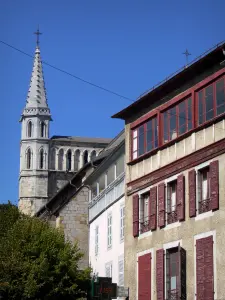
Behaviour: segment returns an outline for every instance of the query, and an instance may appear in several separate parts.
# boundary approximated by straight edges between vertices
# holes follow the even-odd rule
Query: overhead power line
[[[127,97],[113,91],[105,88],[103,87],[86,80],[81,78],[80,77],[73,74],[62,69],[52,65],[45,61],[42,61],[42,63],[58,71],[70,76],[87,84],[104,91],[114,95],[121,98],[125,99],[131,102],[135,102],[135,101]],[[27,53],[21,50],[16,47],[9,44],[1,40],[0,41],[1,43],[23,54],[31,58],[34,58],[34,56]]]
[[[131,102],[135,102],[135,101],[127,97],[105,88],[88,81],[85,80],[75,75],[71,74],[71,73],[54,66],[48,63],[49,62],[42,61],[42,63],[56,70],[72,77],[85,83],[102,90],[106,92],[110,93],[116,96],[127,100]],[[1,40],[0,41],[1,43],[23,54],[29,57],[34,59],[34,56],[27,53]],[[225,131],[225,129],[217,126],[217,129]],[[181,117],[187,120],[191,120],[190,119],[183,117]],[[177,116],[177,114],[170,113],[173,115]],[[155,110],[159,111],[161,110],[156,108]]]

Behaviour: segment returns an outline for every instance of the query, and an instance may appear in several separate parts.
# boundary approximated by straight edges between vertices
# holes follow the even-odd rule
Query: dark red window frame
[[[158,148],[164,147],[163,138],[164,134],[163,126],[164,128],[163,119],[163,113],[167,110],[190,98],[192,99],[192,107],[191,111],[192,115],[192,128],[184,133],[177,136],[177,138],[167,142],[169,143],[181,137],[189,132],[193,132],[195,129],[200,128],[209,122],[209,124],[215,119],[221,116],[225,115],[225,108],[220,114],[217,108],[225,107],[225,104],[218,105],[214,104],[214,115],[212,119],[201,124],[198,123],[198,114],[199,110],[198,101],[198,92],[206,88],[211,85],[211,84],[215,86],[222,80],[224,84],[222,89],[225,94],[225,68],[223,68],[184,92],[182,94],[175,97],[169,101],[163,104],[158,108],[149,112],[145,115],[131,123],[131,161],[135,161],[142,155],[138,155],[134,159],[133,152],[133,134],[134,130],[138,128],[147,121],[153,117],[157,115],[158,133],[158,146],[150,151],[144,152],[143,156],[148,153],[150,153]],[[214,90],[214,103],[216,103],[215,92],[215,87]]]
[[[196,92],[196,101],[197,105],[196,118],[197,123],[196,126],[199,126],[206,123],[207,122],[224,113],[225,113],[225,76],[221,77],[215,81],[207,85],[203,88]],[[218,103],[220,99],[222,98],[222,103]],[[220,82],[221,86],[219,87]]]
[[[193,100],[191,96],[181,101],[175,105],[170,107],[166,110],[161,113],[162,115],[162,124],[163,140],[162,142],[163,144],[172,140],[173,140],[191,130],[192,130],[193,126],[193,118],[192,114]],[[175,134],[174,138],[172,132],[172,130]]]
[[[132,130],[132,159],[135,159],[145,154],[146,153],[158,148],[159,135],[158,130],[159,126],[158,125],[158,117],[159,116],[155,115],[137,127]],[[136,140],[137,146],[137,150],[136,147],[134,152],[134,141],[136,138],[137,142]],[[150,123],[151,125],[151,129],[149,129]],[[134,137],[135,132],[137,132],[135,136]],[[135,158],[135,153],[137,154]],[[141,141],[141,146],[140,144]]]

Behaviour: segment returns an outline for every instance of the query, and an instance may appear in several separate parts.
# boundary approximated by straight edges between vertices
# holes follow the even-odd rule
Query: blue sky
[[[185,64],[185,58],[182,54],[187,47],[193,59],[221,41],[225,39],[225,20],[224,16],[225,6],[225,1],[221,0],[157,1],[150,0],[134,1],[120,0],[108,1],[46,0],[33,1],[27,0],[18,1],[0,1],[0,40],[12,45],[33,56],[35,47],[35,37],[33,33],[39,24],[42,32],[41,41],[41,49],[42,59],[55,66],[91,82],[135,100],[142,93],[181,67]],[[48,100],[53,119],[51,126],[51,134],[80,136],[113,137],[124,127],[123,121],[111,119],[111,115],[128,106],[131,102],[90,86],[44,65],[44,71]],[[0,43],[0,52],[1,122],[2,126],[0,154],[1,160],[0,185],[0,202],[12,201],[17,204],[18,196],[20,128],[19,119],[25,104],[32,67],[32,59]]]

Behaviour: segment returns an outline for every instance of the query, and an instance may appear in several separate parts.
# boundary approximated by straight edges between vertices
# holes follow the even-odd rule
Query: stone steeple
[[[34,61],[32,73],[30,83],[30,85],[27,97],[26,108],[35,107],[39,107],[46,108],[48,107],[46,94],[44,78],[43,73],[42,64],[39,46],[36,46]]]
[[[49,156],[49,130],[51,118],[50,110],[48,106],[45,87],[39,43],[39,30],[36,32],[37,36],[37,42],[31,78],[25,107],[22,114],[21,120],[21,125],[22,129],[21,134],[20,161],[20,171],[19,184],[20,188],[19,195],[19,207],[24,213],[33,214],[44,204],[48,201],[48,178]]]

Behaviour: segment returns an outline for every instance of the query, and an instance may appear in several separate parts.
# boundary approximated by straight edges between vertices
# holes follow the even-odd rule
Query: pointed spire
[[[40,53],[39,40],[39,35],[41,34],[38,29],[35,33],[37,36],[37,41],[34,60],[33,68],[30,83],[30,85],[27,98],[26,108],[32,107],[34,108],[41,107],[43,108],[48,107],[46,93],[44,80],[42,64]]]

